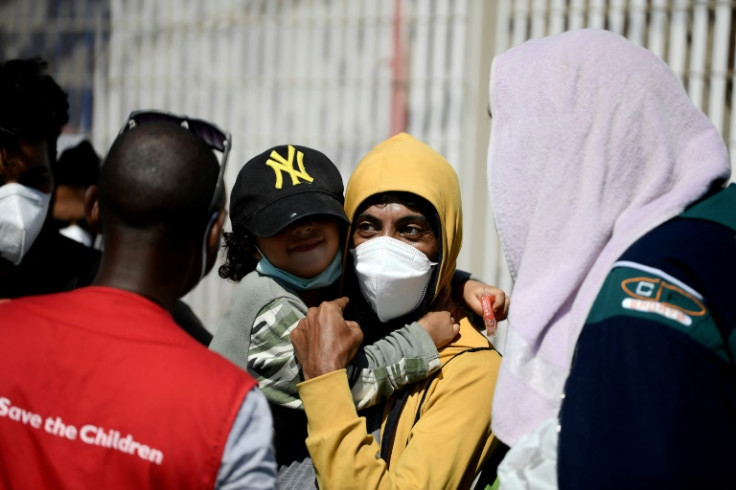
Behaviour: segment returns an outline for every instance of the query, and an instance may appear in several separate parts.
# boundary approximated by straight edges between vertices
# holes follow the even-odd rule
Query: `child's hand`
[[[507,316],[509,307],[510,299],[503,290],[476,280],[469,279],[463,283],[461,292],[464,303],[469,309],[479,316],[483,316],[483,311],[481,301],[481,297],[485,294],[489,294],[494,297],[493,306],[493,311],[496,321],[505,320]]]
[[[456,313],[450,297],[450,290],[447,286],[440,293],[431,310],[417,321],[429,334],[438,349],[453,340],[458,333],[460,327],[459,323],[460,317]]]

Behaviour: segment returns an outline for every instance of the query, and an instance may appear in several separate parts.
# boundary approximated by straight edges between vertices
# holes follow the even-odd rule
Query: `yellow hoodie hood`
[[[455,170],[443,156],[429,146],[406,133],[400,133],[379,144],[362,159],[354,171],[347,185],[345,199],[345,210],[349,221],[354,221],[356,211],[363,201],[376,194],[387,192],[408,192],[421,196],[433,205],[439,217],[441,229],[439,237],[442,251],[439,275],[433,299],[441,288],[449,283],[456,267],[456,263],[462,240],[462,212],[459,182]]]

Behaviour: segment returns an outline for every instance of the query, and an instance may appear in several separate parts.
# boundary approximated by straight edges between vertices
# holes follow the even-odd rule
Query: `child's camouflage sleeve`
[[[302,405],[298,395],[296,385],[300,380],[300,368],[296,361],[294,350],[290,340],[290,333],[304,316],[303,312],[291,301],[287,298],[278,298],[265,306],[257,315],[251,334],[251,338],[248,356],[248,370],[257,379],[261,390],[272,403],[285,406],[290,408],[301,409]]]
[[[351,390],[357,409],[367,408],[385,399],[395,391],[407,385],[423,379],[440,367],[439,355],[435,345],[428,333],[419,323],[415,322],[401,328],[372,344],[365,347],[347,367],[347,372]]]

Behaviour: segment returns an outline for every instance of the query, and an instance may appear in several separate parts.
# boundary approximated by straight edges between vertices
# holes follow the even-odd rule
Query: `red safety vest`
[[[256,384],[253,378],[220,356],[204,348],[180,329],[164,309],[139,295],[111,288],[89,287],[66,293],[24,298],[0,304],[0,488],[100,488],[109,489],[176,488],[213,488],[231,425],[247,393]]]

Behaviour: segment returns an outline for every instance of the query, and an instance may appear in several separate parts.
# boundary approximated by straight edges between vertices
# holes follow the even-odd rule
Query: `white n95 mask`
[[[93,245],[92,235],[82,227],[76,224],[75,224],[59,229],[59,233],[66,237],[71,239],[88,247],[92,247]]]
[[[363,243],[351,250],[355,263],[355,268],[362,294],[371,306],[381,322],[386,322],[409,313],[418,307],[424,298],[433,268],[437,264],[430,261],[424,253],[412,246],[391,237],[376,237]]]
[[[17,183],[11,183],[0,186],[0,257],[11,262],[15,265],[19,265],[40,232],[46,217],[49,206],[51,195]]]

